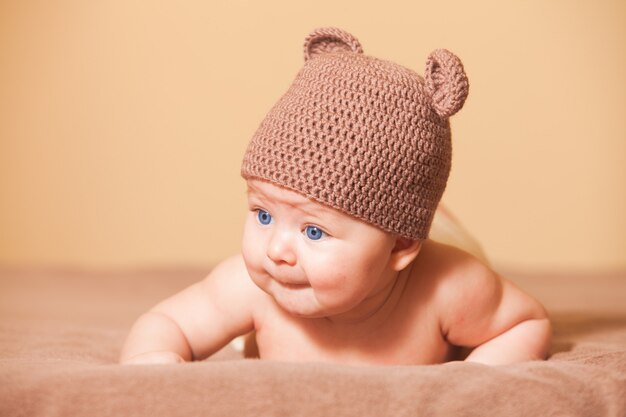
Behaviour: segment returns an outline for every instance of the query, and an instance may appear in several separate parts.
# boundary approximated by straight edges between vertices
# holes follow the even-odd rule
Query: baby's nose
[[[296,255],[291,240],[292,238],[289,233],[282,231],[276,230],[272,235],[267,248],[267,256],[275,263],[280,264],[295,265],[296,261]]]

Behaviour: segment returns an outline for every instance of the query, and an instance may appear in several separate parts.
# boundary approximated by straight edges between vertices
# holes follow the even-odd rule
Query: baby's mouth
[[[307,288],[309,286],[306,284],[289,284],[281,283],[279,284],[285,288],[295,290]]]
[[[284,280],[278,279],[274,277],[273,276],[273,280],[283,287],[285,288],[292,289],[301,289],[309,287],[309,283],[297,283],[291,282]]]

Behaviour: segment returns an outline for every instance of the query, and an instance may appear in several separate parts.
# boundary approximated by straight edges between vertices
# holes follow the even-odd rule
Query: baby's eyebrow
[[[249,185],[248,185],[245,192],[248,197],[252,196],[255,197],[260,198],[264,197],[262,192],[259,190]]]
[[[304,196],[302,201],[291,201],[278,199],[278,200],[266,195],[263,191],[258,189],[255,186],[247,185],[247,195],[266,201],[272,201],[287,205],[312,216],[318,216],[322,214],[333,215],[335,214],[333,210],[308,199]]]
[[[327,222],[335,220],[340,216],[340,213],[332,209],[318,203],[311,201],[304,201],[302,202],[285,202],[285,203],[306,214],[313,217],[316,217]]]
[[[307,201],[308,202],[285,202],[285,204],[287,204],[295,208],[308,214],[315,215],[319,214],[320,212],[324,212],[323,208],[319,207],[319,206]]]

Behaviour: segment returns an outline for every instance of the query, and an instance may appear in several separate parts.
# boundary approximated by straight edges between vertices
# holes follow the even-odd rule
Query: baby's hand
[[[167,351],[157,351],[155,352],[149,352],[140,354],[132,357],[122,362],[122,364],[140,365],[141,364],[165,364],[182,363],[186,361],[180,356],[176,353]]]

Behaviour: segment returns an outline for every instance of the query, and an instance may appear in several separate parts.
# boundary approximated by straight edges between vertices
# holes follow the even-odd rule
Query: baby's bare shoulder
[[[247,274],[245,263],[241,254],[236,254],[221,261],[211,270],[205,280],[206,282],[210,282],[230,279],[238,282],[243,280],[243,279]]]
[[[271,297],[255,284],[249,274],[242,255],[238,254],[224,260],[218,264],[204,280],[201,284],[204,289],[211,299],[216,300],[221,313],[232,316],[251,317],[254,324],[259,323],[265,320],[269,306],[273,305]]]
[[[429,240],[426,240],[416,262],[415,273],[423,276],[428,283],[433,299],[430,301],[442,307],[442,311],[450,311],[451,304],[458,307],[467,306],[496,302],[500,299],[502,288],[502,280],[490,267],[472,255],[456,247]]]
[[[437,284],[446,285],[455,285],[461,282],[467,282],[468,275],[475,279],[484,279],[486,275],[488,279],[493,279],[491,268],[486,265],[480,260],[471,254],[457,247],[429,240],[425,240],[419,255],[417,259],[415,268],[419,273],[426,274],[434,278]]]
[[[239,255],[227,259],[219,263],[205,278],[162,301],[151,310],[166,316],[176,323],[183,333],[193,353],[193,357],[199,358],[208,356],[224,345],[233,338],[239,335],[244,334],[254,329],[255,319],[260,290],[255,291],[254,284],[249,281],[243,259]]]
[[[237,254],[222,261],[216,265],[202,282],[202,288],[218,297],[227,299],[231,298],[238,299],[244,298],[248,299],[257,297],[262,291],[253,283],[248,274],[243,258],[241,254]]]
[[[546,314],[540,303],[478,259],[472,255],[454,247],[433,242],[425,246],[424,252],[420,254],[425,270],[431,271],[431,275],[433,300],[431,304],[436,311],[442,333],[449,342],[456,345],[473,347],[479,345],[511,328],[522,321],[537,318],[545,318]]]
[[[267,301],[267,295],[255,285],[249,276],[242,255],[238,254],[221,261],[212,270],[198,285],[199,291],[203,294],[203,298],[210,301],[217,313],[234,318],[239,317],[241,321],[246,321],[249,317],[253,322],[265,308]]]

